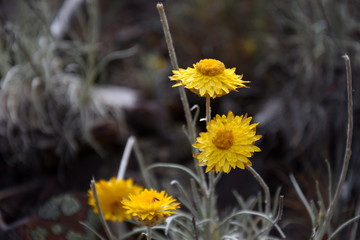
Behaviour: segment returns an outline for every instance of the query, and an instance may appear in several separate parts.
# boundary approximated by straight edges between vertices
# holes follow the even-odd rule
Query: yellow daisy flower
[[[124,208],[127,209],[126,213],[132,216],[134,220],[139,222],[146,226],[153,226],[161,223],[168,217],[177,213],[172,211],[180,207],[180,203],[176,202],[176,199],[170,196],[164,191],[158,192],[152,189],[144,189],[141,193],[137,194],[130,194],[129,198],[122,201]]]
[[[121,201],[128,197],[129,194],[135,194],[141,192],[143,189],[143,187],[133,184],[133,179],[123,180],[124,179],[118,180],[114,177],[109,180],[110,181],[101,180],[95,183],[100,206],[103,212],[104,216],[106,220],[117,221],[123,221],[127,218],[132,218],[126,212]],[[98,213],[93,193],[91,189],[88,192],[88,203],[92,206],[95,213]]]
[[[246,165],[252,166],[252,163],[248,158],[252,156],[254,152],[258,152],[262,150],[253,144],[263,136],[259,135],[256,135],[256,127],[259,123],[251,124],[250,125],[251,117],[243,116],[235,116],[230,110],[227,116],[223,115],[222,116],[218,115],[207,124],[207,132],[202,132],[193,145],[194,147],[199,149],[200,153],[194,156],[199,160],[199,166],[207,166],[206,172],[212,171],[229,173],[232,168],[239,168],[244,169]]]
[[[182,85],[202,97],[209,97],[213,98],[222,96],[227,94],[231,91],[236,91],[237,88],[248,87],[243,84],[245,83],[249,83],[249,81],[243,81],[242,78],[243,75],[239,75],[235,74],[236,68],[225,68],[225,65],[221,61],[213,59],[203,59],[193,65],[193,68],[181,69],[177,70],[173,70],[174,75],[170,77],[170,81],[177,81],[178,83],[172,86],[175,87]]]

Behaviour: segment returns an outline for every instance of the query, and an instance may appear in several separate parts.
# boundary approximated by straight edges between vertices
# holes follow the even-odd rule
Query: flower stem
[[[210,121],[211,117],[211,110],[210,101],[210,97],[206,97],[206,122],[208,123]]]
[[[210,219],[214,220],[216,217],[216,210],[215,204],[216,206],[215,199],[215,173],[212,171],[210,171],[208,177],[209,182],[208,185],[207,195],[206,195],[208,207],[207,211],[208,215],[207,217]],[[209,229],[209,238],[207,239],[218,239],[219,235],[215,221],[210,221],[209,224],[210,224]],[[211,104],[210,97],[206,97],[206,104],[205,109],[206,107],[206,113],[205,117],[206,123],[207,125],[210,121],[211,119]]]
[[[109,239],[110,240],[115,240],[115,238],[111,232],[111,231],[106,221],[102,210],[100,204],[96,188],[96,184],[94,178],[91,181],[90,187],[93,193],[95,203],[98,210],[99,215],[101,223],[102,223],[104,229],[106,234]]]
[[[265,208],[265,214],[270,217],[269,215],[270,213],[270,203],[271,205],[270,198],[270,192],[269,188],[265,182],[262,178],[256,171],[255,169],[250,166],[246,166],[246,168],[255,178],[259,183],[263,189],[264,190],[265,200],[264,198]]]
[[[179,69],[178,63],[175,50],[172,39],[166,15],[163,4],[158,2],[157,7],[160,17],[167,45],[170,59],[172,67],[175,70]],[[180,96],[183,106],[188,129],[188,133],[193,144],[195,141],[195,130],[192,123],[192,118],[190,109],[188,101],[185,90],[183,86],[179,86],[179,90]]]
[[[160,15],[161,21],[165,36],[169,54],[172,67],[177,70],[179,68],[175,50],[173,43],[172,38],[169,27],[166,15],[163,4],[162,3],[158,3],[157,6],[158,11]]]
[[[215,191],[215,175],[213,171],[210,171],[209,174],[209,182],[208,197],[211,198]],[[210,121],[211,117],[211,104],[210,97],[206,97],[206,115],[205,120],[206,118],[206,123],[207,125]]]
[[[345,63],[346,68],[347,86],[347,108],[348,114],[347,135],[345,152],[343,160],[343,164],[336,190],[328,208],[325,216],[324,221],[321,225],[318,232],[315,237],[316,240],[319,240],[323,238],[323,236],[329,227],[330,222],[339,201],[340,196],[345,180],[350,160],[351,154],[351,150],[353,130],[353,107],[352,86],[351,63],[349,58],[347,54],[343,56]]]
[[[215,176],[214,172],[210,171],[209,174],[209,184],[208,193],[207,191],[208,198],[211,198],[214,192],[215,184]],[[207,125],[210,121],[211,117],[211,106],[210,97],[206,97],[206,115],[205,117],[206,123]]]
[[[147,232],[146,237],[147,235],[147,240],[151,240],[151,227],[147,227]]]
[[[169,27],[168,22],[164,8],[163,3],[157,3],[157,7],[160,17],[164,33],[166,41],[172,68],[175,70],[179,69],[178,63]],[[190,140],[191,144],[195,143],[196,139],[196,133],[195,126],[192,119],[191,111],[184,87],[180,85],[178,88],[185,115],[187,126],[188,135]],[[198,164],[198,160],[194,158],[194,164],[197,174],[201,179],[204,184],[205,182],[205,177],[203,172],[201,168]],[[195,148],[192,148],[192,153],[196,155],[197,151]],[[203,190],[206,191],[206,186],[203,184]]]

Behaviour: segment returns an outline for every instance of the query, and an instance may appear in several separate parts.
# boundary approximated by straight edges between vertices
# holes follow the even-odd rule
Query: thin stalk
[[[40,70],[38,66],[33,60],[33,58],[29,50],[24,44],[21,39],[21,35],[20,38],[17,33],[13,31],[10,27],[6,26],[4,27],[4,31],[7,37],[10,44],[16,44],[16,45],[21,53],[22,53],[24,57],[28,62],[35,75],[39,77],[43,80],[44,80],[44,76],[42,71]]]
[[[117,177],[118,181],[119,180],[124,178],[125,173],[129,160],[131,152],[132,149],[135,142],[135,138],[134,136],[130,136],[128,139],[127,143],[124,150],[121,161]]]
[[[157,7],[162,25],[166,41],[172,68],[175,70],[179,69],[177,58],[170,31],[169,26],[164,7],[162,3],[157,3]],[[178,88],[185,115],[186,123],[187,123],[188,135],[192,145],[196,140],[196,132],[195,127],[193,123],[191,112],[185,90],[184,86],[179,86]],[[197,173],[200,177],[203,183],[205,183],[205,177],[203,172],[201,168],[198,164],[198,160],[194,158],[194,165]],[[197,153],[196,149],[192,147],[192,152],[193,154]],[[202,186],[204,191],[206,190],[206,185]]]
[[[343,160],[343,164],[340,176],[334,196],[331,201],[326,213],[323,224],[321,226],[318,233],[315,238],[316,240],[322,239],[329,225],[334,213],[340,197],[347,173],[351,155],[351,150],[353,130],[353,107],[352,86],[351,63],[349,58],[347,54],[343,56],[345,63],[346,68],[347,90],[347,106],[348,116],[347,133],[346,146]]]
[[[358,226],[358,222],[356,222],[353,226],[353,227],[350,232],[350,238],[348,239],[352,240],[355,240],[356,238]],[[360,203],[358,203],[357,206],[355,213],[356,216],[360,216]]]
[[[207,193],[207,197],[209,200],[212,196],[214,192],[215,184],[215,176],[213,171],[209,172],[209,185]],[[210,120],[211,116],[211,110],[210,97],[206,97],[206,117],[205,115],[206,124],[208,124]]]
[[[269,188],[265,182],[262,178],[256,171],[255,169],[250,166],[246,166],[246,168],[255,178],[259,183],[260,185],[263,189],[264,193],[265,213],[268,217],[270,213],[270,203],[271,205],[270,198],[270,192]]]
[[[111,232],[109,227],[106,221],[102,210],[100,204],[96,188],[96,186],[94,178],[91,181],[91,182],[90,186],[93,193],[94,198],[97,209],[99,214],[100,220],[103,226],[105,232],[107,236],[110,240],[115,240],[115,238]]]
[[[353,223],[353,222],[357,222],[360,218],[360,215],[359,215],[357,216],[356,216],[348,220],[335,230],[328,239],[329,240],[333,239],[335,236],[336,235],[346,227]]]
[[[80,224],[84,226],[84,227],[90,231],[101,240],[107,240],[103,237],[96,231],[91,227],[84,222],[80,221],[79,222]]]
[[[146,237],[147,235],[147,240],[151,240],[151,227],[147,227],[147,232]]]
[[[158,3],[157,6],[158,12],[159,12],[162,25],[164,32],[167,45],[170,59],[172,67],[176,70],[179,68],[175,50],[173,43],[172,38],[169,27],[168,22],[164,8],[163,4],[162,3]]]
[[[68,30],[70,26],[70,23],[72,18],[85,0],[65,0],[60,8],[57,13],[57,14],[50,27],[49,30],[50,31],[52,36],[57,39],[62,39],[65,34]]]
[[[279,208],[278,213],[276,217],[272,223],[271,224],[271,225],[263,229],[256,234],[252,239],[255,240],[259,238],[260,236],[266,232],[269,232],[281,219],[283,212],[283,196],[280,196],[279,201]],[[285,239],[285,235],[283,234],[281,234],[283,239],[284,237]]]
[[[209,186],[207,194],[208,194],[208,198],[212,198],[213,193],[214,195],[215,189],[215,175],[213,171],[209,172]],[[206,97],[206,117],[205,115],[206,124],[208,124],[211,118],[211,106],[210,97]]]
[[[307,200],[304,194],[296,180],[294,176],[291,173],[290,178],[290,179],[295,189],[295,190],[303,204],[307,211],[310,217],[313,229],[315,226],[315,215],[310,204]]]
[[[97,45],[99,37],[99,24],[100,20],[98,4],[97,0],[87,1],[87,12],[89,15],[89,23],[86,30],[87,30],[86,35],[86,40],[88,41],[87,52],[86,60],[87,60],[86,64],[86,68],[84,85],[83,89],[82,102],[84,105],[88,105],[90,100],[90,89],[93,84],[95,80],[96,74],[96,67]]]
[[[198,228],[197,227],[195,217],[192,217],[192,221],[194,232],[194,240],[199,240]]]
[[[211,170],[208,175],[208,181],[209,179],[207,194],[207,201],[208,207],[207,211],[208,215],[208,218],[214,220],[209,222],[210,226],[209,227],[209,235],[212,237],[207,239],[219,239],[219,234],[217,229],[217,225],[215,221],[216,215],[216,208],[214,208],[215,204],[215,173]],[[210,121],[211,117],[211,106],[210,97],[206,97],[206,114],[205,119],[207,125]]]
[[[210,121],[211,117],[211,110],[210,101],[210,97],[206,97],[206,122],[208,123]]]
[[[207,195],[206,198],[207,198],[207,202],[208,208],[207,210],[208,218],[214,220],[209,222],[210,226],[209,227],[209,233],[211,237],[207,239],[219,239],[219,233],[217,227],[216,216],[215,189],[215,173],[212,171],[208,174],[209,180]]]
[[[328,175],[328,202],[329,204],[332,200],[332,178],[331,167],[329,162],[326,158],[325,161],[327,167]]]
[[[208,195],[210,199],[214,194],[215,192],[215,173],[212,171],[210,171],[209,174],[209,188]]]
[[[30,9],[41,23],[41,25],[44,30],[50,39],[53,40],[52,37],[52,35],[49,28],[48,27],[48,22],[44,13],[40,8],[39,10],[39,5],[35,5],[33,1],[32,3],[30,0],[23,0],[23,2],[27,5],[28,9]]]
[[[149,188],[157,188],[153,185],[155,184],[149,173],[146,169],[146,166],[144,158],[139,146],[139,145],[136,139],[134,137],[134,145],[133,147],[135,155],[139,165],[140,171],[145,182],[146,187]]]
[[[170,59],[172,67],[175,70],[179,69],[178,63],[175,50],[172,39],[166,15],[163,4],[158,2],[157,7],[160,17],[167,45]],[[179,90],[180,96],[184,110],[188,129],[189,136],[193,144],[195,141],[195,130],[192,123],[192,118],[190,109],[188,101],[185,90],[183,86],[179,86],[178,88]]]

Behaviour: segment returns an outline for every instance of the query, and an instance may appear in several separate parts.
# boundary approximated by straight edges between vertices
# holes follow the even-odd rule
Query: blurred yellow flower
[[[134,220],[139,222],[146,226],[153,226],[161,223],[168,217],[177,213],[172,211],[180,207],[180,203],[176,202],[176,199],[170,196],[164,191],[158,192],[152,189],[144,189],[141,193],[137,194],[130,194],[129,198],[122,201],[124,208],[127,209],[126,213],[132,216]]]
[[[203,59],[193,65],[193,68],[188,67],[185,71],[185,69],[173,70],[174,75],[170,77],[170,81],[177,81],[178,83],[174,84],[173,87],[181,86],[182,85],[202,97],[209,97],[213,98],[222,96],[227,94],[231,91],[236,91],[237,88],[248,87],[243,84],[245,83],[249,83],[249,81],[243,81],[242,78],[243,75],[235,75],[235,68],[225,68],[225,65],[221,61],[213,59]]]
[[[123,221],[127,218],[132,218],[126,212],[121,201],[128,197],[129,194],[135,194],[141,192],[143,189],[143,187],[133,184],[133,179],[123,180],[124,179],[118,180],[114,177],[109,180],[110,181],[101,180],[95,183],[100,206],[103,212],[104,216],[106,220],[116,221]],[[98,213],[93,193],[90,188],[88,192],[88,203],[92,206],[95,213]]]
[[[202,132],[193,145],[194,147],[199,149],[200,153],[194,155],[199,161],[199,166],[207,166],[206,172],[212,171],[229,173],[232,168],[239,168],[244,169],[246,165],[252,166],[252,163],[248,158],[252,156],[254,152],[258,152],[262,150],[253,144],[263,136],[259,135],[256,135],[256,127],[259,123],[251,124],[250,125],[251,117],[243,116],[235,116],[230,110],[227,115],[216,115],[215,118],[210,121],[207,126],[207,132]]]

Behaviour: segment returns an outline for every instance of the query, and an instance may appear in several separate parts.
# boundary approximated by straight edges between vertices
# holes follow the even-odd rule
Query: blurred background
[[[0,2],[0,239],[78,239],[94,239],[91,233],[78,224],[79,220],[97,225],[97,219],[87,208],[87,192],[91,178],[108,179],[116,174],[127,138],[132,135],[137,137],[146,162],[173,162],[192,167],[191,149],[182,130],[185,120],[178,92],[167,77],[172,74],[165,39],[154,0],[103,0],[98,2],[90,0],[17,0]],[[251,81],[249,89],[243,89],[212,101],[212,113],[225,114],[229,109],[239,115],[247,113],[260,123],[258,131],[263,137],[258,145],[263,151],[254,155],[251,161],[269,185],[273,194],[280,187],[284,198],[284,214],[280,223],[288,239],[308,239],[311,235],[311,222],[289,179],[289,174],[294,174],[308,199],[318,200],[316,185],[327,199],[328,175],[326,160],[330,163],[334,186],[339,176],[345,149],[347,121],[346,78],[343,54],[348,54],[352,62],[354,109],[354,121],[352,155],[346,184],[333,223],[335,227],[360,212],[360,181],[357,177],[360,161],[359,117],[360,5],[359,0],[307,0],[272,1],[260,0],[213,0],[173,1],[169,0],[164,2],[180,67],[185,68],[204,58],[213,58],[223,61],[228,68],[237,67],[236,74],[244,74],[244,79]],[[235,170],[223,177],[218,186],[220,211],[234,207],[233,188],[246,198],[256,194],[260,189],[257,183],[247,171]],[[133,155],[126,175],[141,183],[138,165]],[[198,105],[204,110],[205,101],[188,91],[189,105]],[[155,173],[164,186],[177,175],[171,172]],[[336,239],[348,239],[359,230],[349,227]],[[65,214],[66,204],[73,206],[84,206],[82,211],[75,209]],[[199,131],[204,130],[204,122],[199,122]],[[206,113],[200,111],[201,118]]]

